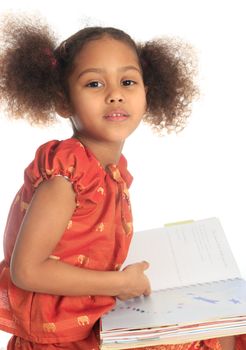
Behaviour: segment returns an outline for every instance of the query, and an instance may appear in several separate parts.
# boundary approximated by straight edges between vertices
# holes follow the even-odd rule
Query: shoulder
[[[87,166],[91,161],[90,157],[86,149],[76,138],[70,138],[62,141],[57,140],[53,140],[46,143],[42,145],[38,148],[36,152],[34,161],[38,162],[42,166],[49,166],[58,167],[65,170],[66,167],[70,166],[77,167],[81,165]]]
[[[89,168],[95,168],[95,164],[93,164],[93,160],[90,156],[85,147],[75,138],[70,138],[62,141],[54,140],[47,142],[39,147],[36,152],[34,159],[25,171],[25,176],[29,178],[34,185],[35,188],[42,180],[51,178],[58,175],[63,176],[71,180],[71,182],[75,182],[82,178],[87,172]]]
[[[69,159],[71,160],[77,157],[79,157],[83,156],[83,158],[89,157],[87,157],[87,153],[84,147],[77,139],[73,138],[69,138],[69,139],[58,141],[60,140],[52,140],[45,143],[38,148],[35,155],[35,159],[39,159],[41,160],[45,157],[49,157],[49,159],[59,158],[60,160],[65,159],[63,160]]]

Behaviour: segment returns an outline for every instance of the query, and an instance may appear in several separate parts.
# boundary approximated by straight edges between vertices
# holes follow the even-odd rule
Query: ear
[[[57,114],[64,118],[69,118],[72,114],[71,108],[66,96],[61,92],[58,92],[56,98],[55,107]]]

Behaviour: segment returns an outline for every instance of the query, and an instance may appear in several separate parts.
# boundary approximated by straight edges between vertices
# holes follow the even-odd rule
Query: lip
[[[111,121],[123,121],[129,118],[129,113],[122,109],[114,109],[116,110],[112,110],[106,113],[104,116],[105,119]]]

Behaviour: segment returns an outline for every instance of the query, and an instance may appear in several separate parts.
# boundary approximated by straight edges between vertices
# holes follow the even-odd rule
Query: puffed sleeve
[[[77,195],[81,194],[83,192],[91,192],[92,189],[99,184],[101,175],[99,166],[86,150],[86,149],[77,139],[72,138],[67,140],[61,141],[54,140],[46,143],[38,148],[34,160],[27,168],[25,172],[25,181],[28,181],[34,189],[37,188],[42,181],[50,179],[56,176],[62,176],[71,182],[74,190]]]

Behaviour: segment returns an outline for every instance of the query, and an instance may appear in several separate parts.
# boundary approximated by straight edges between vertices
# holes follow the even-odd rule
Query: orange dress
[[[128,190],[133,178],[127,170],[127,162],[122,155],[117,166],[111,164],[105,171],[91,152],[86,148],[75,138],[62,141],[53,140],[43,145],[37,150],[34,161],[26,168],[24,176],[24,184],[17,194],[12,204],[8,218],[4,236],[4,260],[0,266],[0,329],[12,333],[19,337],[35,343],[46,344],[72,342],[89,338],[86,349],[92,349],[96,339],[90,335],[94,325],[101,315],[113,307],[115,301],[114,297],[96,296],[84,296],[68,297],[29,292],[18,288],[11,281],[9,268],[11,256],[19,228],[35,190],[42,181],[58,176],[64,176],[71,182],[76,194],[76,208],[60,241],[57,245],[50,258],[57,259],[72,265],[95,270],[119,270],[126,257],[132,234],[132,218]]]
[[[58,296],[30,292],[19,289],[11,282],[9,267],[12,252],[21,223],[35,190],[42,181],[47,180],[55,176],[64,176],[72,183],[76,196],[76,208],[60,241],[57,245],[50,258],[59,259],[69,264],[89,269],[104,270],[118,270],[124,261],[127,254],[132,235],[132,220],[128,189],[132,181],[125,158],[121,156],[118,165],[109,165],[105,171],[92,153],[74,138],[63,141],[51,141],[43,145],[38,149],[34,160],[25,170],[24,183],[14,199],[9,215],[4,236],[4,260],[0,265],[0,329],[14,334],[8,345],[8,350],[18,349],[23,350],[95,350],[99,349],[98,328],[98,318],[114,306],[115,301],[113,297],[91,296],[74,297]],[[159,350],[192,350],[203,349],[220,350],[219,342],[215,339],[202,342],[178,345],[167,345],[144,348]],[[246,349],[246,340],[242,337],[237,337],[237,350]]]

